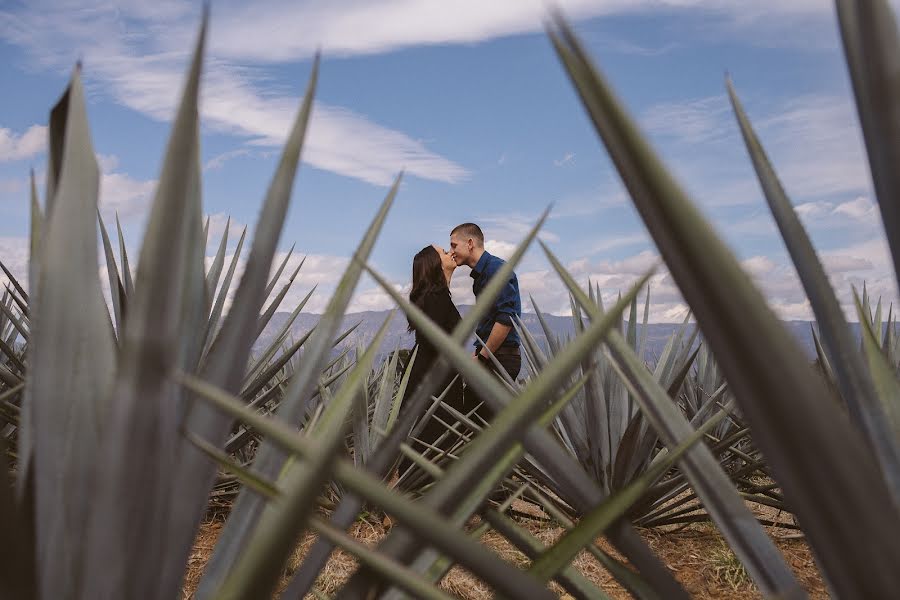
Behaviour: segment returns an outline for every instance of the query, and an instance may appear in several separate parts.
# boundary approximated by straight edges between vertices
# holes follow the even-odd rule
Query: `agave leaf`
[[[137,279],[141,284],[132,299],[122,337],[118,371],[113,391],[108,438],[97,468],[105,475],[97,481],[85,546],[87,572],[81,592],[86,597],[114,597],[147,598],[171,597],[180,587],[184,562],[174,566],[165,563],[178,559],[191,548],[172,547],[167,526],[171,509],[172,466],[179,463],[179,389],[166,376],[180,365],[182,354],[182,326],[186,324],[184,296],[189,289],[195,237],[199,230],[200,192],[198,97],[207,19],[205,15],[166,152],[139,259]],[[195,505],[182,497],[180,504]]]
[[[892,431],[884,417],[890,408],[880,403],[862,357],[856,350],[856,343],[822,265],[802,224],[797,216],[748,119],[730,81],[727,81],[728,92],[749,153],[756,169],[761,185],[811,304],[819,327],[827,354],[849,414],[858,427],[864,432],[878,459],[883,473],[891,485],[895,499],[900,506],[900,441],[896,429]],[[881,336],[881,302],[879,298],[875,321],[875,331]]]
[[[266,368],[272,358],[284,342],[290,333],[293,324],[315,291],[317,286],[313,287],[295,308],[274,337],[269,345],[256,361],[246,378],[247,380],[252,381],[257,377],[262,370]],[[312,329],[303,336],[307,336],[312,333]]]
[[[353,400],[351,420],[352,422],[352,431],[353,455],[354,463],[358,468],[364,465],[369,455],[370,444],[369,439],[370,432],[369,427],[369,410],[368,385],[366,385],[361,393],[356,395]],[[360,357],[362,353],[358,347],[355,354]]]
[[[390,411],[385,428],[385,431],[389,433],[397,420],[403,400],[405,396],[409,381],[418,353],[418,345],[413,350],[403,375]]]
[[[810,323],[810,327],[816,353],[817,359],[823,371],[829,379],[834,380],[833,370],[827,357],[824,349],[821,344],[819,337],[815,329],[814,324]]]
[[[9,320],[12,325],[26,341],[29,339],[29,330],[25,328],[24,321],[24,316],[17,316],[10,307],[0,302],[0,310]]]
[[[642,475],[617,492],[580,519],[578,524],[564,534],[562,538],[533,562],[529,571],[539,578],[547,582],[573,561],[579,552],[614,522],[625,514],[632,505],[690,449],[701,440],[707,432],[704,428],[693,432],[682,441],[662,460],[655,463]]]
[[[466,497],[455,510],[449,521],[458,528],[463,528],[470,518],[481,506],[486,498],[503,478],[523,458],[525,451],[522,443],[514,443],[498,459],[470,489]],[[582,377],[546,409],[538,420],[539,427],[547,427],[571,401],[587,381],[587,377]],[[434,564],[437,557],[433,551],[426,550],[414,562],[413,569],[420,572],[428,572],[433,581],[439,581],[453,565],[446,563],[443,569],[435,569]],[[432,473],[436,480],[445,476],[445,472],[436,465],[432,465],[434,469]]]
[[[367,466],[371,472],[383,478],[395,463],[401,442],[406,440],[407,434],[426,409],[430,401],[431,395],[450,372],[449,364],[440,356],[432,368],[405,402],[406,407],[389,434],[383,441]],[[482,292],[474,308],[464,315],[454,330],[452,337],[458,345],[464,344],[479,321],[488,311],[547,217],[546,211],[533,228]],[[312,586],[327,561],[332,549],[331,544],[324,540],[317,540],[284,593],[284,597],[302,599]],[[363,505],[362,499],[349,495],[344,497],[332,517],[332,523],[341,528],[349,527],[356,518]]]
[[[900,176],[895,165],[900,164],[900,84],[900,39],[898,35],[896,18],[889,3],[882,0],[859,2],[836,0],[835,4],[849,73],[853,85],[858,113],[864,136],[873,182],[898,280],[900,280],[900,202]]]
[[[211,303],[218,287],[219,281],[224,264],[230,226],[231,217],[227,216],[226,225],[220,241],[219,247],[207,273],[205,282],[207,294],[210,304],[207,308],[207,314],[211,308]],[[209,217],[207,217],[207,230],[208,232]],[[238,256],[240,252],[236,252],[234,256]]]
[[[869,365],[869,370],[872,375],[876,390],[879,395],[881,404],[885,409],[885,427],[894,435],[896,439],[900,439],[900,383],[897,379],[897,371],[886,359],[878,340],[878,333],[865,316],[864,309],[854,289],[854,297],[860,322],[862,342]]]
[[[731,254],[663,166],[614,97],[571,32],[560,20],[551,34],[552,39],[598,131],[604,141],[640,213],[677,284],[692,308],[753,432],[755,442],[768,459],[789,503],[793,507],[837,596],[883,595],[900,586],[900,573],[887,557],[900,556],[900,539],[886,533],[900,528],[900,516],[861,436],[846,419],[836,402],[822,401],[829,394],[807,364],[798,345],[767,306],[764,299]],[[863,550],[854,542],[861,536],[868,541]],[[851,523],[844,516],[849,513],[861,515]],[[840,493],[835,493],[834,481],[840,482]]]
[[[246,236],[247,230],[246,225],[242,231],[224,279],[216,296],[203,337],[205,341],[204,354],[208,353],[214,342],[218,333],[217,330],[224,308],[224,304],[230,291],[234,275],[241,256],[243,246]],[[214,294],[214,289],[209,293]]]
[[[526,529],[518,525],[511,519],[496,510],[490,510],[485,515],[485,519],[502,535],[528,556],[532,561],[547,550],[543,543]],[[608,600],[610,597],[585,577],[571,565],[563,567],[557,575],[557,580],[572,597],[587,600]]]
[[[0,260],[0,268],[6,276],[9,281],[13,286],[16,290],[21,298],[26,302],[28,301],[28,295],[15,277]]]
[[[277,296],[270,302],[268,307],[260,318],[257,326],[256,339],[262,334],[265,328],[281,304],[282,301],[289,291],[296,277],[303,265],[305,257],[291,275],[287,283],[282,288]]]
[[[366,351],[360,357],[345,383],[326,407],[309,440],[317,446],[317,454],[292,465],[280,479],[280,485],[284,491],[283,498],[267,504],[241,555],[228,575],[216,596],[223,599],[246,599],[268,597],[273,593],[284,564],[307,520],[316,506],[316,498],[329,478],[333,463],[344,440],[347,420],[356,398],[362,395],[366,378],[393,316],[391,312]]]
[[[42,236],[42,230],[45,226],[45,222],[44,215],[41,208],[38,194],[34,169],[30,170],[30,220],[29,243],[29,255],[28,280],[31,292],[34,293],[38,283],[38,267],[40,260],[39,253]],[[28,297],[22,297],[27,301]]]
[[[316,56],[305,96],[284,147],[278,167],[270,185],[255,229],[254,236],[241,281],[235,293],[232,305],[217,336],[209,349],[201,372],[207,380],[235,392],[241,388],[262,305],[268,277],[289,203],[311,110],[317,78],[319,61]],[[186,448],[175,488],[180,497],[205,497],[213,482],[215,471],[202,455]],[[185,428],[216,444],[224,443],[228,435],[230,421],[227,416],[218,414],[205,404],[191,404]],[[172,520],[171,529],[182,533],[189,544],[202,516],[202,510],[195,508],[179,515],[181,521]],[[204,584],[202,580],[197,597],[203,598],[211,589],[203,590]],[[214,571],[215,554],[205,574]],[[218,585],[219,578],[212,585]]]
[[[368,269],[370,274],[404,311],[420,333],[426,336],[439,351],[482,396],[492,403],[498,412],[491,427],[473,441],[466,453],[466,462],[459,461],[448,470],[446,476],[437,483],[424,498],[423,502],[444,512],[450,511],[499,450],[515,436],[527,431],[542,398],[566,378],[586,350],[590,348],[621,320],[621,312],[638,289],[633,290],[605,318],[599,319],[582,335],[565,347],[539,378],[533,381],[513,403],[509,403],[509,392],[485,370],[473,362],[468,354],[451,340],[416,307],[405,300],[378,274]],[[382,542],[383,552],[410,560],[416,549],[414,540],[402,531],[393,532]],[[358,571],[347,587],[355,593],[354,579],[360,576]],[[551,446],[544,445],[539,452],[543,453],[554,447],[560,451],[559,445]]]
[[[270,500],[277,499],[282,495],[282,491],[275,484],[256,476],[253,472],[234,461],[229,454],[223,452],[208,442],[193,434],[188,432],[185,437],[198,449],[217,464],[222,469],[233,474],[243,485]]]
[[[15,351],[4,341],[0,340],[0,351],[7,356],[9,362],[24,376],[26,372],[26,368],[24,364],[20,359]]]
[[[283,271],[293,254],[296,244],[292,244],[292,245],[277,269],[270,279],[265,292],[265,297],[269,298],[277,283],[280,278]],[[304,256],[301,260],[301,266],[305,261],[306,257]]]
[[[76,68],[50,133],[58,140],[51,145],[54,199],[40,253],[39,292],[33,300],[30,370],[42,376],[29,378],[25,397],[33,430],[35,513],[39,578],[46,597],[73,598],[82,574],[82,546],[92,495],[90,474],[107,420],[107,405],[115,364],[114,346],[109,316],[100,288],[95,216],[100,176],[88,128],[80,71]],[[20,444],[19,458],[26,461],[31,449]]]
[[[725,536],[761,589],[783,594],[787,597],[805,597],[805,593],[796,581],[777,549],[738,496],[725,473],[705,445],[699,445],[686,455],[682,468]],[[621,369],[623,381],[634,386],[638,392],[635,396],[640,403],[643,413],[669,447],[673,447],[692,433],[693,429],[679,410],[671,401],[666,391],[652,377],[634,353],[631,345],[614,332],[609,336],[608,343],[616,361],[613,365],[617,372]],[[589,304],[590,300],[545,244],[541,243],[549,260],[570,291],[593,319],[599,319],[604,316],[598,307]]]
[[[134,292],[132,276],[123,234],[118,215],[116,213],[116,223],[119,243],[120,259],[122,270],[122,275],[124,280],[125,292],[126,296],[131,297]]]
[[[339,282],[335,292],[310,339],[298,372],[292,378],[284,397],[277,410],[278,417],[287,423],[298,423],[305,411],[313,407],[308,405],[315,391],[319,373],[327,362],[333,339],[339,328],[343,314],[352,296],[361,274],[361,266],[351,263]],[[213,592],[230,570],[239,552],[263,508],[258,498],[240,493],[196,593],[201,600]],[[400,185],[401,176],[398,176],[356,251],[355,256],[363,260],[370,254]],[[253,468],[261,476],[271,478],[280,470],[285,458],[281,450],[264,441],[257,450]]]
[[[33,462],[33,414],[30,388],[25,388],[20,409],[20,419],[17,430],[18,442],[18,471],[16,483],[17,498],[24,504],[30,504],[34,493]],[[46,226],[39,202],[34,169],[30,171],[30,226],[28,280],[31,296],[24,299],[32,306],[36,304],[37,290],[39,286],[41,260],[40,255],[42,232]],[[28,364],[32,363],[33,345],[29,343],[26,350]],[[23,327],[20,321],[17,328]]]
[[[46,196],[45,217],[48,225],[55,206],[56,195],[62,174],[62,168],[65,158],[66,145],[68,141],[69,119],[71,110],[70,99],[72,88],[72,80],[55,106],[51,110],[48,126],[48,143],[46,180],[45,189]],[[75,71],[80,74],[81,68],[80,61],[76,66]]]
[[[9,295],[9,302],[15,303],[19,310],[22,314],[22,316],[27,318],[28,310],[27,304],[27,300],[22,300],[17,293],[10,288],[9,285],[5,285],[6,290],[5,295]]]
[[[392,581],[415,598],[420,598],[424,600],[450,600],[454,598],[432,585],[408,568],[388,559],[352,538],[343,531],[317,518],[313,517],[310,521],[311,528],[317,533],[354,556],[363,564],[369,568]]]
[[[672,399],[677,399],[680,391],[701,348],[699,345],[695,350],[688,355],[679,368],[678,371],[673,374],[672,378],[667,387],[667,393]]]
[[[122,300],[120,292],[122,285],[119,278],[118,270],[112,248],[106,228],[98,208],[97,214],[106,261],[106,265],[115,321],[116,332],[121,335],[123,323],[122,312]]]
[[[583,547],[598,560],[613,576],[628,591],[636,598],[640,600],[658,600],[662,597],[655,592],[651,585],[638,574],[619,562],[592,542]],[[571,529],[577,525],[539,490],[531,487],[528,491],[530,497],[536,500],[541,507],[561,526],[566,529]],[[599,304],[599,294],[595,294],[596,300]]]
[[[334,476],[353,493],[367,498],[393,516],[400,524],[408,527],[477,575],[509,597],[554,598],[546,590],[525,574],[507,563],[448,524],[437,514],[420,503],[414,502],[387,488],[380,479],[354,467],[348,459],[338,456],[334,461]],[[288,452],[294,453],[301,459],[316,457],[319,452],[318,447],[279,420],[265,417],[246,408],[241,401],[218,388],[187,374],[178,377],[183,385],[215,407],[230,414],[264,434],[269,440]]]
[[[386,432],[388,420],[392,409],[395,374],[399,357],[399,344],[388,362],[386,360],[384,372],[375,400],[372,422],[372,426],[379,431]],[[370,436],[370,442],[369,453],[373,452],[383,435],[374,430]],[[402,397],[398,397],[398,404]]]

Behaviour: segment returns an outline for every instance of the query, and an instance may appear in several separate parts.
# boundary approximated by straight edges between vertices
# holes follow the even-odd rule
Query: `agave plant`
[[[630,296],[589,327],[513,402],[487,373],[477,371],[461,345],[501,288],[493,284],[450,339],[407,304],[402,306],[446,353],[438,368],[451,364],[497,402],[498,419],[479,435],[420,503],[414,503],[380,481],[432,393],[433,376],[411,395],[408,408],[380,438],[385,404],[381,402],[362,466],[353,465],[342,451],[355,406],[359,406],[386,324],[353,364],[332,356],[343,315],[399,187],[399,177],[386,197],[314,332],[293,343],[280,333],[274,345],[251,360],[251,346],[280,299],[264,306],[271,289],[270,272],[312,105],[318,63],[261,211],[244,271],[227,314],[211,294],[224,266],[221,250],[205,270],[200,181],[197,101],[206,28],[204,23],[177,114],[134,277],[123,253],[118,266],[101,227],[112,294],[110,311],[100,290],[96,211],[99,171],[91,144],[79,69],[50,118],[50,157],[44,214],[35,219],[31,287],[10,320],[21,325],[28,340],[18,430],[17,493],[11,494],[4,463],[0,488],[0,522],[9,536],[0,565],[4,595],[20,598],[169,598],[177,596],[192,543],[220,465],[243,484],[196,596],[257,599],[273,592],[297,537],[305,528],[319,532],[327,554],[333,544],[351,550],[369,571],[415,597],[446,598],[431,581],[405,565],[424,546],[469,569],[506,597],[551,598],[544,584],[570,562],[569,550],[544,552],[555,561],[530,574],[508,564],[472,540],[459,524],[525,452],[518,441],[523,435],[544,464],[563,471],[568,469],[538,425],[548,397],[572,398],[559,390],[588,349],[595,347],[618,319]],[[344,515],[355,517],[363,501],[389,512],[399,522],[394,552],[375,553],[346,537]],[[681,590],[612,504],[612,539],[659,588]],[[327,524],[316,513],[319,497],[332,480],[349,491]],[[258,438],[249,467],[229,454]],[[600,496],[585,479],[576,493],[584,506]],[[512,269],[540,228],[538,223],[507,268]],[[498,454],[506,457],[482,483],[482,473]],[[673,461],[695,440],[686,439]]]
[[[816,314],[825,347],[838,379],[846,413],[806,363],[800,350],[731,254],[648,146],[576,39],[560,20],[550,36],[631,196],[723,370],[756,443],[767,458],[789,505],[798,517],[834,594],[840,597],[889,596],[897,585],[900,542],[892,533],[900,524],[898,481],[897,379],[880,352],[859,353],[815,252],[729,83],[734,109],[765,194]],[[900,233],[896,220],[898,180],[894,166],[900,151],[896,139],[900,94],[900,80],[892,66],[900,50],[895,18],[885,1],[855,2],[837,0],[838,15],[878,197],[896,267],[900,262]],[[840,516],[849,512],[866,516],[850,524]]]
[[[607,310],[579,286],[546,246],[546,255],[572,296],[581,327],[523,386],[507,385],[474,363],[462,346],[540,229],[540,220],[451,335],[447,335],[366,264],[400,185],[399,176],[383,201],[315,330],[291,343],[286,333],[253,360],[250,350],[273,306],[270,273],[310,113],[318,63],[263,206],[242,277],[227,315],[212,297],[225,259],[204,268],[197,104],[205,24],[187,78],[133,280],[125,254],[108,262],[112,310],[106,306],[99,282],[96,209],[99,172],[90,141],[79,71],[50,117],[49,168],[43,212],[33,185],[32,257],[28,292],[13,285],[0,305],[4,433],[17,429],[16,488],[12,493],[7,464],[0,464],[0,524],[8,539],[0,551],[0,592],[15,598],[171,598],[177,596],[193,539],[220,466],[242,484],[196,597],[259,598],[272,595],[299,534],[310,529],[320,536],[282,595],[303,598],[336,545],[353,553],[362,565],[337,596],[352,599],[380,592],[388,597],[447,598],[435,584],[452,564],[462,565],[505,597],[552,598],[546,584],[554,580],[575,598],[606,597],[570,567],[585,547],[636,597],[686,598],[685,591],[635,531],[627,516],[676,465],[765,596],[799,598],[804,593],[722,467],[723,452],[756,462],[739,441],[749,427],[788,505],[795,511],[835,595],[886,597],[896,588],[900,517],[896,503],[897,373],[883,351],[896,343],[866,326],[863,352],[844,343],[846,329],[817,261],[735,97],[735,110],[765,190],[813,304],[841,398],[831,397],[741,268],[658,161],[564,22],[556,20],[549,35],[674,277],[684,293],[740,411],[732,414],[715,372],[706,369],[675,403],[693,358],[689,343],[649,371],[638,352],[635,299],[646,277]],[[884,60],[897,55],[896,31],[885,4],[839,2],[839,13],[882,210],[895,256],[900,244],[891,196],[898,188],[894,170],[900,90]],[[353,360],[332,354],[349,301],[363,272],[368,271],[441,354],[432,371],[409,395],[397,388],[396,355],[371,376],[386,326]],[[409,450],[409,433],[435,403],[435,387],[452,367],[497,413],[490,426],[474,433],[455,459],[437,464]],[[577,523],[549,501],[547,511],[568,529],[554,545],[546,547],[485,501],[498,484],[517,474],[551,479],[559,498],[581,516]],[[595,410],[589,399],[597,387],[627,408],[599,434],[616,431],[617,455],[582,443],[565,410]],[[344,533],[366,503],[385,511],[399,524],[376,550],[366,548]],[[401,451],[406,451],[435,479],[417,503],[384,483]],[[533,559],[526,572],[503,561],[476,541],[489,525]],[[629,430],[641,439],[659,439],[665,450],[620,467]],[[323,493],[332,484],[346,490],[327,520],[316,511]],[[605,534],[634,570],[595,548],[594,540]],[[466,522],[481,511],[486,525],[467,533]],[[353,459],[346,455],[346,441],[355,423]],[[101,223],[104,253],[114,254]],[[577,453],[595,460],[585,471]],[[618,330],[630,305],[629,329]],[[532,362],[543,360],[530,340]],[[878,35],[860,36],[864,24]],[[719,444],[697,444],[712,435]]]
[[[655,453],[659,437],[643,417],[639,407],[612,366],[610,359],[601,348],[583,362],[575,377],[587,376],[585,386],[554,423],[554,428],[566,447],[607,492],[620,488],[643,472]],[[679,330],[673,333],[656,362],[653,373],[658,382],[676,397],[694,359],[693,348],[696,332],[686,338],[687,318]],[[519,328],[524,340],[525,356],[532,372],[539,373],[549,358],[559,352],[561,342],[554,339],[545,318],[531,299],[548,343],[544,350],[523,326]],[[649,291],[645,299],[642,325],[638,327],[636,299],[630,307],[630,317],[622,332],[636,355],[644,362],[650,299]],[[573,301],[573,322],[576,333],[584,330],[583,312]],[[599,302],[599,291],[589,285],[591,298]]]

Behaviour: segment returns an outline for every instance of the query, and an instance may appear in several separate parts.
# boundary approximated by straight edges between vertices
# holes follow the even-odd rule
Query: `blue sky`
[[[542,31],[545,3],[528,0],[436,2],[417,0],[321,2],[266,0],[254,3],[214,1],[202,105],[205,208],[219,236],[231,214],[235,241],[242,224],[252,226],[309,73],[311,54],[321,47],[323,58],[316,108],[281,246],[308,257],[291,300],[300,299],[315,282],[320,284],[310,308],[322,309],[342,268],[398,170],[407,169],[404,183],[374,256],[374,264],[401,288],[407,285],[412,254],[430,242],[446,245],[449,229],[463,220],[481,223],[492,251],[504,256],[550,202],[555,206],[543,236],[583,282],[590,277],[612,298],[658,257]],[[785,318],[807,318],[810,311],[760,193],[724,94],[724,73],[729,72],[818,248],[844,302],[849,301],[850,284],[863,282],[890,301],[898,297],[869,178],[831,5],[828,1],[624,0],[557,1],[652,141]],[[48,2],[0,2],[0,81],[0,257],[21,275],[25,268],[29,169],[34,168],[43,182],[47,113],[64,88],[75,60],[82,59],[95,147],[103,169],[100,209],[107,218],[118,212],[135,253],[199,17],[198,3],[184,0]],[[539,252],[531,252],[519,270],[521,286],[544,310],[566,314],[569,300]],[[670,278],[663,272],[653,281],[653,321],[680,320],[686,310]],[[354,310],[389,307],[388,297],[366,280],[353,303]],[[472,301],[465,267],[454,276],[453,293],[460,304]]]

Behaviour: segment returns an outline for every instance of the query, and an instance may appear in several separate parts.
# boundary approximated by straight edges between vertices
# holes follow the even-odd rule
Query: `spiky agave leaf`
[[[327,405],[320,420],[309,436],[308,440],[318,446],[317,457],[295,462],[279,480],[279,485],[284,491],[283,496],[267,505],[262,514],[239,559],[215,596],[224,599],[250,599],[270,596],[278,582],[278,578],[297,538],[315,506],[315,501],[322,487],[329,478],[332,466],[344,437],[347,420],[355,399],[361,395],[365,380],[393,314],[389,314],[370,346],[360,358],[345,384],[340,387],[332,402]]]
[[[37,557],[42,598],[76,598],[83,573],[82,545],[92,498],[92,466],[99,457],[99,442],[108,423],[108,401],[115,365],[115,352],[110,320],[100,287],[96,219],[99,172],[88,128],[79,67],[75,69],[66,93],[51,117],[51,163],[47,221],[42,239],[37,290],[32,290],[32,325],[29,366],[42,377],[29,377],[25,398],[29,435],[20,436],[20,485],[33,475]]]
[[[898,280],[900,280],[900,202],[900,176],[896,167],[900,162],[900,71],[898,65],[900,46],[896,17],[889,3],[882,0],[855,2],[848,0],[835,0],[845,56],[854,91],[857,109],[864,137],[873,182]]]
[[[351,265],[342,277],[335,292],[311,337],[298,373],[293,378],[284,398],[277,411],[278,417],[289,423],[298,423],[306,410],[313,409],[308,404],[314,395],[319,373],[328,360],[328,355],[345,310],[361,275],[361,266]],[[233,564],[237,555],[262,510],[260,498],[241,493],[223,531],[197,592],[199,598],[205,598],[215,590]],[[371,252],[402,179],[398,176],[355,253],[358,259],[365,260]],[[264,441],[258,450],[252,468],[260,475],[271,478],[280,470],[285,458],[282,451]]]
[[[368,468],[379,477],[384,477],[396,462],[401,443],[405,441],[409,431],[426,410],[431,396],[450,371],[449,363],[440,357],[405,402],[407,408],[398,417],[388,436],[383,440],[368,464]],[[521,259],[530,243],[534,239],[547,216],[545,212],[499,272],[483,291],[475,307],[465,314],[454,330],[452,337],[458,345],[464,344],[471,334],[479,320],[484,316]],[[317,540],[285,592],[286,597],[300,599],[309,591],[331,552],[332,545],[325,540]],[[350,527],[364,504],[362,499],[351,495],[343,498],[332,518],[332,523],[341,528]]]
[[[750,572],[758,586],[767,594],[777,594],[791,598],[804,598],[805,594],[771,540],[739,497],[719,464],[705,445],[698,445],[687,453],[682,464],[682,468],[718,526]],[[689,437],[693,432],[691,425],[671,400],[663,387],[656,382],[632,350],[632,345],[616,332],[612,332],[606,341],[615,360],[614,367],[622,372],[622,380],[635,389],[635,396],[641,404],[643,413],[669,447],[674,448],[680,441]],[[606,318],[600,308],[594,305],[546,245],[542,244],[548,258],[570,291],[593,319]]]
[[[389,489],[377,478],[357,468],[346,457],[335,457],[333,476],[354,493],[380,506],[401,524],[409,528],[493,586],[500,592],[511,597],[550,598],[533,578],[505,562],[485,548],[469,539],[465,534],[448,524],[436,513],[420,503],[414,502]],[[182,383],[217,408],[230,414],[261,432],[274,444],[301,459],[319,460],[320,451],[317,446],[278,419],[268,418],[248,409],[240,400],[198,379],[186,375],[181,377]]]
[[[802,224],[796,214],[745,113],[730,80],[726,86],[746,145],[766,197],[810,302],[843,399],[854,422],[862,430],[878,459],[885,477],[890,483],[896,501],[900,507],[900,427],[900,405],[884,404],[874,390],[870,376],[822,265]],[[880,313],[880,300],[876,312],[876,331],[881,334]]]
[[[167,525],[172,513],[172,467],[180,462],[179,454],[181,414],[179,403],[179,388],[169,380],[170,373],[181,366],[183,343],[182,327],[186,325],[185,302],[199,291],[198,305],[205,303],[203,286],[191,290],[190,277],[199,275],[202,281],[202,261],[194,252],[200,228],[200,186],[198,97],[206,24],[205,15],[167,149],[138,263],[136,292],[130,303],[119,359],[108,435],[104,441],[104,455],[97,457],[100,476],[96,482],[88,534],[85,539],[86,575],[81,592],[86,597],[165,598],[177,592],[185,565],[167,568],[166,562],[181,559],[185,549],[171,546]],[[180,498],[191,511],[197,499]]]
[[[542,428],[529,429],[543,401],[567,378],[584,353],[593,347],[617,323],[622,311],[636,291],[626,297],[607,318],[599,320],[561,352],[560,357],[513,402],[510,394],[494,376],[472,361],[467,352],[459,347],[417,308],[401,298],[382,277],[369,270],[370,274],[401,307],[420,332],[428,338],[479,393],[492,404],[492,408],[497,411],[490,427],[474,440],[462,460],[453,464],[447,473],[423,499],[425,503],[446,514],[467,498],[469,488],[482,477],[486,467],[514,436],[542,434],[547,434]],[[413,558],[418,548],[413,538],[399,530],[391,533],[381,544],[385,552],[405,562]],[[364,586],[363,576],[358,571],[341,594],[348,597]],[[539,453],[538,460],[543,460]]]
[[[664,167],[593,66],[572,32],[559,18],[550,34],[559,54],[642,217],[718,359],[753,432],[754,439],[769,460],[788,501],[797,514],[830,584],[838,595],[889,595],[900,583],[895,557],[900,556],[900,538],[887,534],[900,528],[900,517],[861,434],[850,425],[836,402],[823,401],[828,392],[806,363],[796,342],[784,329],[732,255]],[[847,520],[848,511],[861,518]]]

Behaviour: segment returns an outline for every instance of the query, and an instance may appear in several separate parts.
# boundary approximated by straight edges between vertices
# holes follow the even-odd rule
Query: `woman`
[[[412,287],[409,298],[411,303],[419,307],[428,317],[449,334],[461,319],[450,297],[449,282],[457,265],[448,252],[436,245],[428,245],[414,256],[412,270]],[[409,399],[428,372],[438,356],[438,352],[425,336],[417,332],[411,322],[408,329],[416,332],[415,340],[418,350],[405,393],[404,402]],[[435,443],[447,429],[433,417],[415,438],[426,444],[435,445],[448,451],[458,439],[450,433],[439,445]],[[451,372],[433,394],[437,396],[447,390],[442,400],[460,412],[464,410],[461,379],[457,378],[451,388],[446,390],[457,373]],[[413,463],[405,457],[401,461],[398,472],[402,476]],[[417,452],[424,453],[427,447],[415,441],[412,445]],[[447,421],[449,416],[446,411],[439,409],[435,415]],[[430,450],[428,454],[432,457],[436,451]]]

